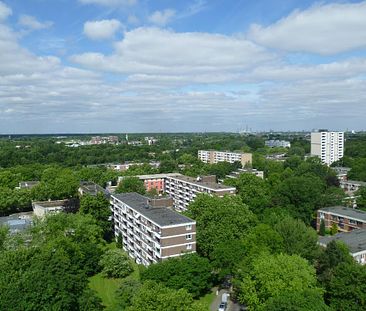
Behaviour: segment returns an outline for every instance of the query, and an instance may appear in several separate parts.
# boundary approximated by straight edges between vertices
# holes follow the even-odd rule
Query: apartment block
[[[311,133],[311,155],[316,156],[320,158],[323,164],[330,165],[335,162],[343,158],[344,152],[344,132],[334,132],[326,131],[320,130],[322,131]]]
[[[267,146],[271,148],[278,147],[289,148],[291,147],[291,143],[289,141],[281,140],[266,140],[265,142],[265,146]]]
[[[340,180],[340,186],[343,190],[349,194],[353,194],[362,187],[366,187],[366,182],[361,181],[347,180]]]
[[[111,195],[111,207],[113,214],[115,236],[122,235],[123,248],[138,264],[142,264],[146,266],[173,257],[180,256],[187,253],[191,253],[196,251],[196,223],[195,221],[168,208],[173,203],[171,199],[151,199],[136,193],[125,193]]]
[[[251,174],[256,176],[262,179],[264,179],[264,171],[256,170],[258,169],[246,168],[241,168],[243,169],[238,169],[238,170],[233,172],[229,175],[226,175],[227,178],[238,178],[240,174],[246,173],[247,174]]]
[[[348,232],[357,229],[366,229],[366,212],[359,210],[342,206],[335,206],[321,209],[317,211],[317,231],[320,227],[321,220],[324,220],[325,226],[327,228],[331,228],[334,223],[338,226],[338,230],[342,232]]]
[[[165,193],[169,195],[173,199],[174,203],[174,208],[179,211],[185,211],[190,203],[194,200],[197,195],[201,193],[206,193],[212,195],[216,195],[221,197],[227,194],[230,195],[234,195],[236,192],[236,188],[216,183],[216,176],[204,176],[195,178],[182,175],[178,176],[170,176],[166,178],[165,183]]]
[[[204,150],[199,150],[198,153],[198,157],[201,161],[205,163],[214,164],[220,162],[230,162],[228,163],[240,162],[243,166],[252,164],[252,154],[250,153],[244,153],[228,152],[224,151]]]
[[[342,242],[347,245],[351,255],[355,260],[357,262],[362,265],[366,264],[366,229],[357,229],[350,232],[342,232],[337,234],[333,236],[323,236],[319,237],[319,245],[325,247],[333,240]]]

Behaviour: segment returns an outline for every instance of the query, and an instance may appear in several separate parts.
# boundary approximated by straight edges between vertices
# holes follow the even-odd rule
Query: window
[[[191,230],[192,229],[192,225],[186,225],[186,230]]]
[[[192,244],[187,244],[186,247],[187,250],[191,250],[192,248]]]
[[[186,240],[191,240],[192,238],[192,234],[187,234],[186,236]]]

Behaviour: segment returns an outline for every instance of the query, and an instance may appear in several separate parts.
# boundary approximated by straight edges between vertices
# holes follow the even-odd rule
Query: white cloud
[[[0,21],[2,21],[6,19],[6,18],[12,14],[12,12],[11,8],[6,5],[6,4],[1,1],[0,2]]]
[[[140,21],[139,20],[136,15],[129,15],[127,19],[127,22],[130,24],[135,25],[139,24]]]
[[[175,10],[170,9],[166,9],[162,11],[156,11],[151,14],[148,19],[151,23],[161,26],[165,26],[167,24],[171,22],[171,21],[174,17],[176,13]]]
[[[361,48],[366,48],[366,2],[357,3],[317,5],[303,11],[295,11],[290,15],[267,27],[256,25],[252,25],[248,35],[249,38],[262,45],[288,51],[317,53],[327,55],[353,50]]]
[[[131,6],[137,4],[138,0],[79,0],[80,3],[85,4],[94,4],[106,6],[112,6],[110,7],[117,6]]]
[[[124,39],[115,44],[115,52],[108,56],[97,53],[86,53],[72,56],[71,60],[88,68],[113,72],[145,74],[166,74],[173,75],[191,74],[233,73],[248,69],[256,65],[274,59],[273,55],[262,48],[242,38],[215,34],[201,33],[177,33],[172,31],[155,28],[138,28],[125,33]]]
[[[95,40],[100,40],[113,38],[117,31],[121,28],[122,24],[117,20],[116,19],[112,19],[110,20],[88,21],[84,24],[84,34],[89,38]]]
[[[50,21],[42,22],[38,21],[35,17],[28,15],[20,15],[18,22],[21,25],[31,30],[39,30],[48,28],[52,26],[53,24],[54,23]]]

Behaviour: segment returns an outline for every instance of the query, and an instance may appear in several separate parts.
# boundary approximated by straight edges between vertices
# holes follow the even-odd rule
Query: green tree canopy
[[[99,263],[102,268],[102,275],[111,278],[122,278],[127,276],[134,271],[128,255],[124,251],[120,249],[110,249],[105,252],[102,256]]]
[[[115,192],[118,193],[137,192],[135,193],[145,194],[145,189],[143,181],[136,177],[125,177],[119,184],[117,187]]]

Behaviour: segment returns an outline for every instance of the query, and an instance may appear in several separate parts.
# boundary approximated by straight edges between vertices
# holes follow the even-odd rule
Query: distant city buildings
[[[179,176],[168,176],[165,181],[165,193],[169,195],[173,199],[174,203],[174,208],[179,211],[185,211],[190,203],[195,199],[198,194],[203,193],[214,195],[221,197],[225,195],[234,195],[236,192],[236,188],[223,185],[216,183],[216,176],[203,176],[195,178],[182,175]]]
[[[280,147],[289,148],[291,147],[291,143],[289,141],[281,140],[266,140],[265,142],[265,146],[272,148],[275,147]]]
[[[322,163],[328,165],[328,166],[344,157],[344,132],[332,132],[324,130],[320,130],[319,132],[315,132],[311,133],[311,155],[316,156],[320,158]]]
[[[136,193],[125,193],[111,195],[111,207],[113,214],[115,236],[122,236],[123,249],[128,252],[129,256],[134,259],[138,264],[142,264],[146,266],[169,258],[179,256],[196,251],[196,222],[193,220],[170,209],[173,203],[171,199],[151,199]]]
[[[156,138],[152,137],[145,137],[144,139],[147,144],[149,145],[153,145],[157,143],[158,141]]]
[[[251,165],[252,163],[252,154],[250,153],[227,152],[226,151],[204,150],[199,150],[198,153],[198,157],[202,162],[211,164],[215,164],[221,162],[230,162],[228,163],[240,162],[244,168],[245,165]]]

